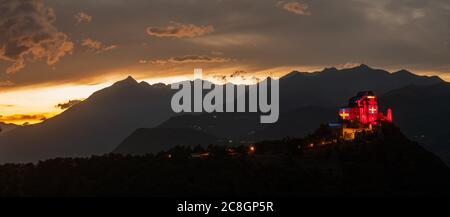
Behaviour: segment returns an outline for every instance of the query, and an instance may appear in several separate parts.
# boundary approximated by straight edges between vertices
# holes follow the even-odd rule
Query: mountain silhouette
[[[319,72],[310,73],[292,72],[280,79],[280,107],[283,111],[278,122],[271,125],[260,125],[258,119],[260,114],[250,113],[229,114],[221,113],[176,116],[163,123],[160,127],[165,128],[187,128],[196,129],[232,141],[233,144],[237,144],[241,141],[247,142],[271,139],[281,139],[285,137],[300,137],[312,132],[316,126],[335,121],[337,117],[337,109],[347,103],[350,96],[361,90],[369,89],[374,90],[379,94],[401,87],[412,85],[424,85],[446,83],[437,77],[418,76],[406,70],[390,73],[384,70],[373,69],[364,64],[354,68],[339,70],[335,68],[327,68]]]
[[[314,106],[306,106],[283,113],[277,123],[270,125],[262,129],[257,130],[253,136],[252,134],[252,140],[256,141],[269,140],[275,140],[282,139],[286,137],[290,137],[299,138],[313,132],[319,125],[323,124],[327,124],[331,122],[335,122],[338,117],[337,113],[337,109],[330,108],[326,108]]]
[[[373,90],[379,95],[383,93],[410,85],[425,85],[443,83],[438,77],[418,76],[403,70],[395,73],[390,73],[384,70],[372,69],[364,64],[355,68],[339,70],[335,68],[327,68],[322,71],[311,73],[293,72],[280,79],[280,122],[274,125],[259,125],[259,115],[246,113],[220,114],[202,114],[198,116],[190,114],[182,114],[175,116],[170,107],[171,96],[176,92],[167,85],[161,84],[150,85],[144,82],[139,83],[131,77],[118,82],[111,86],[96,92],[87,99],[62,113],[39,124],[21,127],[5,133],[0,136],[0,162],[23,162],[34,161],[57,157],[71,157],[86,156],[111,152],[127,137],[138,128],[153,128],[161,124],[161,128],[190,128],[195,129],[196,124],[202,128],[202,132],[237,143],[241,140],[258,140],[268,138],[279,138],[286,132],[295,136],[300,136],[305,134],[314,127],[329,118],[335,119],[332,115],[332,111],[347,103],[348,98],[359,91],[369,89]],[[315,107],[328,110],[327,115],[322,115],[309,108]]]
[[[353,68],[339,70],[335,68],[327,68],[319,72],[308,73],[300,72],[293,72],[280,79],[280,109],[287,111],[305,106],[337,107],[341,106],[347,102],[349,97],[354,95],[356,92],[364,90],[371,90],[380,95],[389,91],[410,85],[425,85],[445,82],[437,76],[427,77],[429,76],[419,76],[404,70],[392,73],[379,69],[375,69],[363,64]]]
[[[413,85],[388,92],[380,97],[380,102],[382,106],[394,108],[393,113],[394,121],[410,139],[420,142],[426,148],[432,151],[442,158],[446,163],[450,165],[450,131],[448,125],[450,122],[450,87],[449,83],[441,83],[437,84],[421,86]]]
[[[88,158],[60,158],[43,161],[38,164],[16,164],[0,165],[0,169],[4,175],[0,176],[0,196],[23,196],[27,197],[44,196],[48,197],[87,196],[108,196],[185,197],[214,197],[218,195],[228,197],[303,197],[331,196],[346,197],[351,196],[378,197],[433,196],[450,196],[450,169],[437,157],[416,143],[407,139],[398,128],[390,124],[383,124],[378,136],[365,136],[353,141],[344,141],[322,146],[311,147],[307,145],[329,135],[330,129],[325,126],[321,127],[312,134],[303,138],[254,143],[255,153],[251,155],[242,154],[232,157],[226,154],[227,147],[212,145],[206,148],[178,146],[155,155],[136,156],[112,154]],[[163,139],[156,130],[140,129],[134,133]],[[207,151],[211,155],[206,159],[193,158],[192,153]],[[163,135],[167,135],[168,131],[162,131]]]
[[[196,115],[186,115],[174,116],[156,128],[185,128],[198,130],[225,139],[230,143],[236,145],[242,142],[246,143],[265,140],[280,139],[288,136],[293,137],[301,137],[314,131],[317,126],[327,123],[336,119],[337,117],[336,109],[332,109],[312,106],[307,106],[280,114],[280,119],[275,124],[260,124],[259,119],[261,114],[257,113],[207,113]],[[170,141],[171,137],[166,139]]]
[[[173,93],[169,86],[158,84],[153,85],[143,82],[139,83],[131,77],[118,82],[111,86],[93,93],[89,98],[63,112],[62,114],[38,124],[18,128],[10,131],[0,136],[0,162],[25,162],[57,157],[67,157],[88,156],[94,154],[103,154],[112,151],[118,143],[138,128],[153,127],[164,121],[172,115],[170,107],[170,100]]]
[[[14,129],[20,126],[18,125],[13,124],[9,124],[1,122],[0,123],[0,136],[3,133],[5,133]]]

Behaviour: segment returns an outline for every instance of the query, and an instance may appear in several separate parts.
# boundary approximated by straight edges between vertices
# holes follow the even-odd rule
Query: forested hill
[[[322,126],[316,133],[301,139],[288,139],[255,144],[253,153],[248,153],[245,146],[235,148],[235,155],[229,156],[227,147],[211,145],[207,148],[197,147],[175,147],[167,152],[162,152],[156,155],[134,156],[125,156],[116,154],[87,158],[62,158],[44,161],[37,164],[7,164],[0,166],[0,196],[158,196],[282,196],[337,196],[346,195],[393,196],[450,195],[450,170],[440,159],[417,144],[405,138],[397,128],[390,124],[383,127],[381,136],[369,136],[353,142],[339,142],[332,144],[319,145],[328,134],[328,128]],[[211,153],[207,158],[196,158],[194,153]]]

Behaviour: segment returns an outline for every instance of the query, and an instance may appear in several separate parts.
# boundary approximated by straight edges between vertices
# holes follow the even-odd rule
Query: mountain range
[[[183,115],[173,117],[159,126],[164,129],[179,128],[188,128],[198,130],[221,138],[234,145],[265,140],[275,140],[287,137],[302,137],[310,133],[319,125],[337,121],[338,117],[337,113],[339,106],[345,106],[349,98],[359,90],[377,90],[379,95],[381,109],[394,108],[394,122],[400,126],[411,139],[418,141],[426,148],[441,157],[450,166],[450,141],[447,136],[449,132],[447,125],[450,114],[450,88],[449,84],[436,77],[417,76],[405,70],[390,74],[383,70],[372,69],[365,65],[351,69],[338,70],[333,68],[310,74],[298,72],[292,72],[281,79],[280,89],[282,99],[280,107],[283,111],[277,123],[268,125],[258,124],[259,114],[247,113],[230,114],[226,113],[208,113],[197,115]],[[286,111],[288,107],[295,103],[300,107]],[[296,83],[315,83],[307,87],[300,85]],[[330,96],[341,98],[339,103]],[[291,95],[294,100],[289,100],[285,95]],[[126,146],[122,142],[119,147]],[[336,80],[341,80],[341,83],[336,83]],[[169,138],[166,143],[171,143]],[[334,77],[340,77],[333,81]],[[394,88],[398,85],[402,88]],[[365,79],[365,75],[370,75]],[[389,86],[394,89],[389,90]],[[142,153],[146,153],[143,149]]]
[[[269,139],[278,139],[289,136],[298,137],[308,134],[320,124],[337,121],[337,108],[347,105],[348,99],[361,90],[373,90],[380,98],[382,106],[391,106],[394,111],[394,120],[412,140],[417,137],[430,139],[431,143],[424,139],[424,145],[444,158],[450,146],[444,135],[448,133],[448,129],[435,119],[447,120],[450,115],[447,110],[450,101],[434,100],[436,96],[449,97],[448,83],[435,76],[419,76],[405,70],[392,73],[362,65],[354,68],[339,70],[333,67],[315,73],[292,72],[280,79],[280,120],[274,124],[259,124],[259,116],[255,113],[233,113],[174,114],[170,107],[170,101],[174,92],[169,85],[159,84],[150,85],[144,82],[139,83],[130,77],[93,94],[89,98],[58,115],[39,124],[21,127],[2,134],[0,138],[0,162],[25,162],[57,157],[74,157],[104,154],[112,151],[137,154],[154,153],[171,147],[182,141],[179,136],[188,132],[195,133],[185,129],[196,130],[198,140],[189,139],[189,143],[208,143],[219,140],[234,144],[242,142],[259,141]],[[434,118],[426,118],[432,113]],[[412,118],[418,115],[422,118]],[[431,106],[426,106],[429,102]]]
[[[336,107],[345,105],[350,97],[354,96],[359,91],[370,90],[374,91],[377,95],[381,95],[389,91],[411,85],[426,85],[444,82],[437,76],[427,77],[429,76],[419,76],[405,70],[401,70],[396,72],[390,73],[384,70],[371,68],[363,64],[357,67],[339,70],[335,68],[327,68],[319,72],[310,73],[294,71],[280,79],[280,108],[284,111],[289,111],[300,107],[307,106]]]
[[[89,98],[63,112],[62,114],[38,124],[20,127],[0,135],[0,156],[1,162],[25,162],[57,157],[70,157],[98,155],[112,151],[118,143],[138,128],[157,126],[171,116],[170,101],[173,91],[165,85],[160,84],[150,85],[144,82],[137,83],[132,77],[118,82],[111,86],[93,93]]]

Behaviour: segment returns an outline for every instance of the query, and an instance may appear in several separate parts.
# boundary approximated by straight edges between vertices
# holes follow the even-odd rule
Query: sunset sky
[[[35,123],[62,112],[64,103],[85,99],[92,93],[130,75],[139,80],[144,80],[150,83],[163,82],[168,83],[184,79],[190,79],[194,68],[201,67],[213,79],[221,80],[225,79],[244,83],[263,76],[280,76],[293,70],[304,71],[315,71],[328,66],[347,67],[362,63],[392,71],[407,69],[417,74],[436,75],[450,82],[450,2],[446,0],[425,1],[419,0],[341,0],[337,1],[321,0],[298,0],[291,1],[269,0],[41,0],[0,0],[0,121],[21,124],[26,122]]]

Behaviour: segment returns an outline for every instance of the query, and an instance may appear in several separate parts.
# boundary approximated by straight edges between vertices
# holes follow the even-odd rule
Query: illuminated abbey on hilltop
[[[347,107],[339,109],[339,113],[340,119],[342,125],[341,138],[345,140],[353,140],[358,133],[363,133],[365,132],[370,133],[374,131],[374,127],[378,126],[383,122],[392,122],[392,112],[391,108],[387,109],[386,115],[380,112],[378,105],[377,98],[372,91],[365,91],[357,93],[357,96],[351,98]]]

